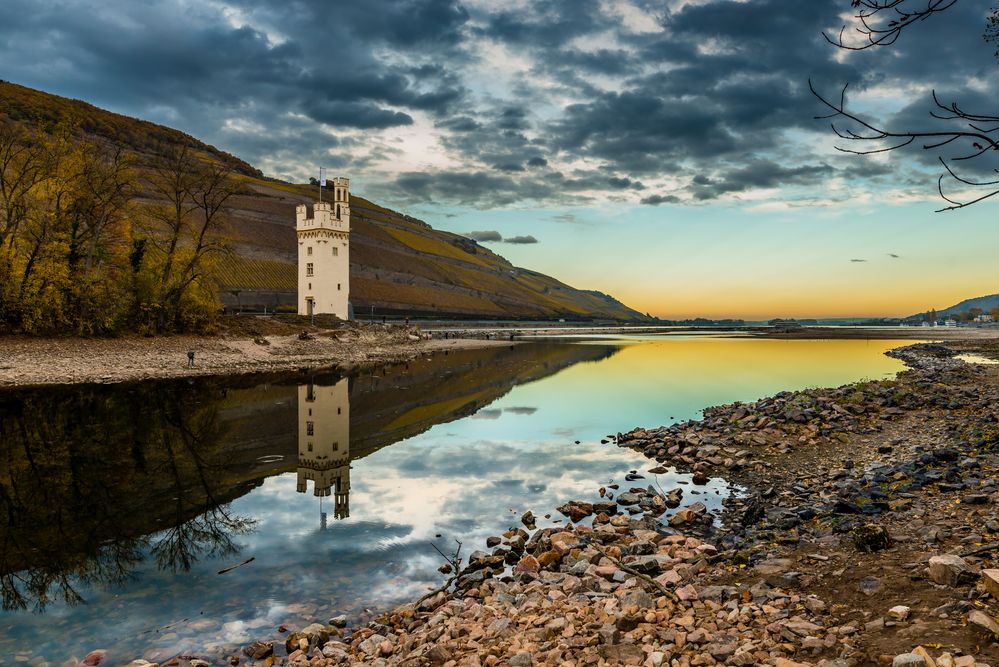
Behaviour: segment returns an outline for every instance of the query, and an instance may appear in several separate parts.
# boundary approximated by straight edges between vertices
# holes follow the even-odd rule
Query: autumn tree
[[[194,153],[188,145],[163,148],[149,166],[148,184],[155,201],[145,206],[146,222],[143,233],[153,252],[145,253],[152,269],[145,286],[145,298],[139,306],[157,331],[202,328],[214,317],[217,307],[212,274],[215,260],[227,251],[228,208],[231,199],[239,190],[229,167],[217,162],[206,160]]]
[[[59,125],[46,134],[9,121],[0,121],[0,329],[37,333],[111,334],[128,329],[150,331],[206,330],[213,324],[218,310],[214,277],[215,261],[226,251],[228,206],[238,187],[227,166],[185,145],[158,148],[157,156],[146,164],[138,164],[132,152],[107,140],[82,138],[76,128]]]
[[[7,121],[0,124],[0,318],[10,318],[13,313],[15,258],[18,248],[18,233],[25,224],[34,207],[34,194],[37,186],[46,177],[47,157],[44,147],[34,134],[17,124]]]
[[[932,96],[933,107],[930,111],[931,125],[925,128],[890,127],[871,120],[848,108],[846,85],[835,98],[818,91],[813,82],[809,81],[810,90],[829,112],[816,118],[831,120],[833,133],[843,142],[837,148],[840,152],[862,155],[878,154],[913,147],[934,153],[942,169],[937,182],[939,194],[947,204],[940,211],[960,209],[999,195],[999,179],[994,177],[999,171],[994,168],[993,151],[999,150],[999,109],[969,110],[955,101],[942,100],[934,90]],[[845,26],[835,37],[822,33],[830,43],[843,50],[857,51],[890,46],[919,24],[934,18],[954,6],[959,0],[850,0],[855,13],[852,31]],[[989,42],[999,42],[999,8],[991,10],[983,38]]]

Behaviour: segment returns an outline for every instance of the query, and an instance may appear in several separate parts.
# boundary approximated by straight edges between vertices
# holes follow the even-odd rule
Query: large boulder
[[[953,554],[932,556],[929,560],[929,576],[931,580],[938,584],[952,587],[964,582],[974,580],[975,570],[961,557]]]

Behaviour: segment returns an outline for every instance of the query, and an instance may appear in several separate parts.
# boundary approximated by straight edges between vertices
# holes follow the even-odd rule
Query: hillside
[[[544,274],[514,266],[501,256],[465,237],[432,228],[429,224],[352,194],[351,300],[358,315],[427,315],[452,317],[544,319],[551,318],[637,320],[645,317],[602,292],[576,289]],[[264,178],[260,171],[236,157],[171,128],[113,113],[89,104],[52,95],[7,82],[0,82],[0,120],[6,118],[48,132],[61,125],[76,127],[81,135],[122,145],[143,157],[164,145],[188,143],[205,156],[229,165],[246,187],[234,201],[231,219],[232,254],[222,262],[220,296],[229,307],[289,306],[295,303],[296,273],[295,205],[314,202],[316,188]]]
[[[992,308],[999,306],[999,294],[995,294],[967,299],[949,307],[942,309],[938,309],[937,313],[939,317],[945,317],[966,312],[972,308],[979,308],[986,313]],[[925,313],[918,313],[905,318],[908,320],[921,320]]]
[[[999,306],[999,294],[993,294],[964,300],[957,304],[942,310],[938,311],[938,314],[944,316],[965,312],[972,308],[979,308],[987,313],[991,308]]]

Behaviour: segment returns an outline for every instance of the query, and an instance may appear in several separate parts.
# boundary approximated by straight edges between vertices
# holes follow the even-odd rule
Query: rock
[[[103,663],[108,651],[101,649],[89,652],[80,662],[79,665],[83,667],[95,667]]]
[[[628,665],[639,665],[643,663],[645,659],[645,655],[641,648],[634,644],[605,644],[601,646],[598,653],[609,662],[613,661]]]
[[[982,572],[982,583],[985,590],[995,599],[999,600],[999,569],[987,569]]]
[[[873,523],[868,523],[854,528],[851,532],[851,536],[857,549],[866,552],[874,552],[886,549],[890,546],[892,542],[888,532],[884,527]]]
[[[883,590],[884,586],[879,578],[872,576],[867,576],[858,583],[858,590],[863,594],[867,596],[872,596]]]
[[[698,600],[698,595],[697,590],[692,585],[688,585],[676,589],[675,593],[680,600],[685,601]]]
[[[892,662],[892,667],[927,667],[923,656],[916,653],[906,653],[895,656]]]
[[[288,653],[292,653],[297,650],[307,651],[312,646],[320,646],[329,640],[329,633],[327,629],[320,624],[312,624],[300,630],[290,633],[285,640],[285,646]]]
[[[968,614],[968,626],[978,634],[982,634],[993,639],[999,639],[999,622],[986,613],[976,609],[972,611]]]
[[[522,523],[529,528],[534,528],[536,521],[535,517],[531,511],[527,511],[522,515],[521,520]]]
[[[612,645],[618,643],[620,632],[614,625],[604,624],[597,630],[597,635],[601,644]]]
[[[273,644],[269,642],[263,642],[257,641],[243,649],[243,653],[254,660],[262,660],[273,654]]]
[[[641,498],[637,494],[630,492],[625,492],[618,495],[616,499],[616,504],[623,506],[628,506],[640,504]]]
[[[954,587],[962,582],[972,580],[974,576],[974,571],[962,557],[948,554],[935,556],[929,558],[929,575],[931,580],[938,584]]]
[[[558,511],[569,518],[574,522],[578,522],[594,513],[594,508],[592,504],[578,501],[570,501],[557,508]]]
[[[932,657],[926,649],[921,646],[918,646],[911,652],[922,657],[923,658],[925,667],[938,667],[936,663]]]
[[[774,558],[759,562],[754,568],[759,574],[770,575],[781,574],[790,570],[793,566],[793,560],[785,558]]]
[[[328,620],[330,625],[338,628],[342,628],[346,627],[347,621],[346,615],[338,615]]]
[[[644,614],[639,613],[633,614],[626,614],[622,613],[616,617],[614,625],[619,630],[623,632],[628,632],[636,628],[640,623],[644,621]]]
[[[488,548],[492,548],[499,545],[502,541],[500,537],[495,536],[491,536],[486,538],[486,544]]]
[[[533,663],[533,654],[529,652],[524,651],[518,653],[509,660],[510,667],[530,667]]]
[[[430,663],[434,665],[442,665],[446,662],[451,659],[451,655],[445,648],[438,644],[432,647],[425,655],[425,656]]]
[[[514,574],[526,573],[537,574],[541,568],[540,562],[532,555],[528,554],[519,560],[513,571]]]
[[[911,611],[910,607],[902,605],[897,605],[888,610],[888,617],[897,621],[905,621],[909,616]]]

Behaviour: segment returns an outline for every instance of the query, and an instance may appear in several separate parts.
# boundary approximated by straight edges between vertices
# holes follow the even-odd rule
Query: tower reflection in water
[[[312,381],[298,387],[298,445],[297,492],[307,494],[309,481],[313,482],[313,495],[320,497],[320,522],[322,530],[326,528],[327,514],[323,510],[323,499],[332,496],[334,519],[343,519],[349,516],[350,466],[350,450],[349,379],[343,378],[331,385],[320,385]]]

